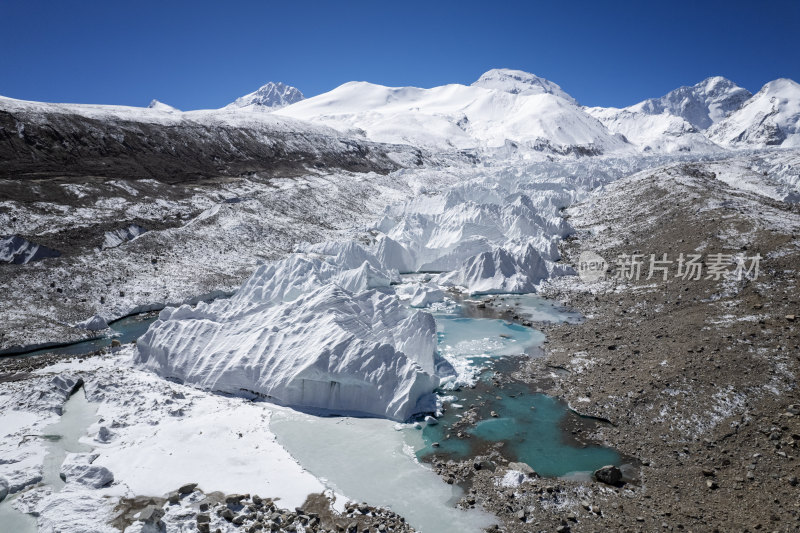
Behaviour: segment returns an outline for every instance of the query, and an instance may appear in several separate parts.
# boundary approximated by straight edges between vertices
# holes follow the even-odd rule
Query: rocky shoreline
[[[346,502],[342,513],[332,510],[333,499],[325,494],[310,495],[303,506],[291,509],[281,507],[280,501],[249,494],[224,494],[220,492],[204,493],[194,482],[184,485],[162,498],[145,497],[123,498],[116,507],[112,525],[124,531],[173,530],[195,530],[201,533],[216,533],[238,531],[249,533],[268,531],[279,533],[347,533],[380,532],[414,533],[414,529],[407,524],[404,518],[388,509],[370,506],[365,503]]]
[[[796,531],[800,525],[797,449],[800,438],[800,399],[796,379],[800,364],[796,323],[800,250],[797,207],[728,188],[700,165],[681,165],[620,180],[593,198],[566,211],[578,233],[561,245],[565,261],[577,266],[581,252],[592,251],[610,261],[620,253],[667,254],[710,252],[759,254],[765,260],[758,278],[734,282],[713,279],[601,280],[588,284],[575,277],[548,282],[543,293],[580,311],[587,319],[581,324],[539,324],[547,336],[543,357],[531,359],[512,378],[539,385],[547,393],[563,399],[582,413],[611,421],[596,426],[589,436],[641,461],[641,479],[615,488],[604,483],[541,478],[532,473],[519,477],[520,466],[506,464],[497,450],[472,460],[433,465],[445,479],[468,480],[468,494],[460,503],[463,507],[479,504],[499,517],[503,531]]]

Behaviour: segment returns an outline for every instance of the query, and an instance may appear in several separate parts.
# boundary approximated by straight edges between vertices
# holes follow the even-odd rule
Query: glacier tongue
[[[365,261],[355,268],[342,268],[342,253],[332,259],[297,255],[273,264],[260,267],[233,298],[192,307],[166,308],[137,345],[136,362],[162,375],[211,390],[235,394],[252,393],[283,405],[329,413],[379,416],[404,421],[414,414],[436,410],[432,391],[439,385],[435,362],[436,330],[432,314],[407,309],[388,286],[388,278]],[[346,259],[358,258],[359,251],[365,256],[369,253],[353,244]]]
[[[446,300],[445,286],[474,293],[532,293],[543,279],[572,273],[559,261],[558,240],[573,231],[559,211],[586,193],[585,184],[564,180],[561,169],[544,163],[520,167],[474,168],[459,174],[458,180],[442,175],[443,188],[426,190],[412,199],[390,204],[371,228],[351,234],[348,240],[306,244],[285,259],[260,266],[232,298],[195,307],[166,308],[137,345],[136,362],[162,375],[210,390],[236,394],[255,394],[280,404],[317,412],[379,416],[397,420],[435,410],[434,388],[452,377],[454,370],[436,351],[436,325],[432,315],[420,309]],[[408,281],[399,274],[431,272]]]

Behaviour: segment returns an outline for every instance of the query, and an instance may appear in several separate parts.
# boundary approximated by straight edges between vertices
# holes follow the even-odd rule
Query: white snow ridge
[[[281,82],[269,82],[255,91],[237,99],[226,107],[230,108],[259,107],[277,109],[300,101],[304,99],[304,95],[296,88],[285,84]]]
[[[165,377],[177,379],[210,390],[236,394],[251,393],[282,405],[328,413],[379,416],[402,421],[417,413],[434,411],[436,405],[432,392],[440,383],[435,371],[436,328],[431,314],[407,309],[388,286],[390,280],[366,261],[353,268],[346,267],[347,260],[368,253],[356,245],[348,246],[350,253],[325,259],[299,254],[259,268],[234,297],[209,304],[165,309],[137,345],[136,361]]]

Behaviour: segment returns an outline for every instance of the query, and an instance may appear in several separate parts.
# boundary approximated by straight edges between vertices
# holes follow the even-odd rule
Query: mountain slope
[[[153,99],[148,106],[148,109],[154,109],[165,112],[180,112],[180,110],[162,102],[156,99]]]
[[[363,82],[349,82],[331,91],[279,110],[273,113],[324,124],[343,131],[357,130],[372,141],[408,144],[446,150],[461,149],[500,148],[510,142],[534,149],[551,149],[562,152],[577,148],[593,153],[628,149],[627,142],[613,135],[598,121],[577,105],[556,85],[531,75],[526,79],[515,71],[490,71],[472,86],[453,84],[427,89],[412,87],[389,87]]]
[[[289,86],[281,82],[269,82],[255,91],[237,99],[226,107],[229,108],[238,108],[252,106],[277,109],[300,101],[304,99],[304,95],[295,87]]]
[[[709,137],[716,142],[735,147],[751,146],[756,147],[776,146],[791,147],[800,147],[800,84],[788,79],[782,78],[768,83],[738,110],[709,129]]]
[[[483,74],[479,79],[471,84],[472,86],[499,90],[513,94],[521,94],[525,95],[536,94],[552,94],[560,97],[576,105],[576,100],[555,83],[527,72],[509,69],[492,69]]]
[[[652,115],[667,113],[682,118],[698,130],[704,130],[728,116],[733,112],[737,110],[752,96],[750,92],[722,76],[716,76],[708,78],[693,86],[684,86],[669,92],[664,97],[648,99],[627,109],[632,111]]]
[[[682,118],[669,113],[655,114],[649,114],[629,108],[620,109],[595,107],[585,109],[589,114],[596,118],[613,133],[624,135],[626,139],[634,144],[643,152],[665,153],[699,151],[717,151],[722,149],[710,140],[700,131]]]
[[[659,98],[652,98],[625,108],[586,108],[587,112],[601,121],[611,132],[622,134],[644,152],[715,151],[721,149],[701,132],[736,110],[750,97],[750,93],[727,79],[718,76],[708,78],[693,86],[680,87]]]
[[[398,166],[385,154],[388,148],[348,137],[332,129],[262,112],[233,109],[183,112],[158,106],[149,108],[28,102],[0,97],[0,178],[13,178],[91,175],[125,179],[148,178],[172,182],[208,177],[249,175],[256,172],[271,176],[283,173],[296,174],[312,167],[385,172]]]

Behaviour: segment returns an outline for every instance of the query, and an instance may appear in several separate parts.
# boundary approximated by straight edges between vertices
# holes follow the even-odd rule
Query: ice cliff
[[[375,258],[357,245],[350,245],[335,256],[294,255],[285,260],[260,267],[232,298],[192,307],[166,308],[138,343],[136,361],[161,375],[210,390],[236,394],[251,393],[280,404],[325,413],[366,415],[405,420],[415,413],[429,412],[435,408],[432,392],[439,382],[435,363],[436,330],[432,315],[404,307],[389,286],[389,279],[366,260],[355,266],[359,258]]]

